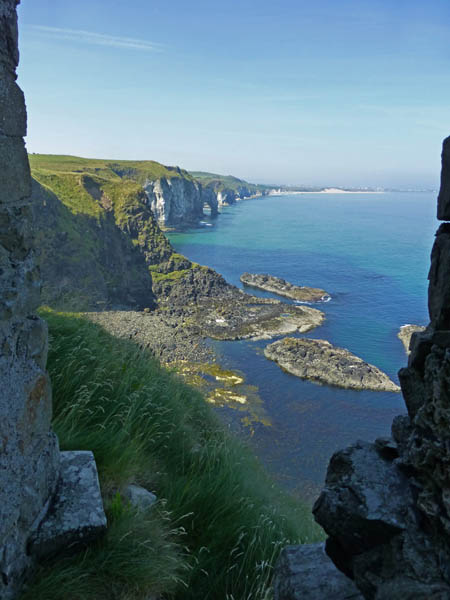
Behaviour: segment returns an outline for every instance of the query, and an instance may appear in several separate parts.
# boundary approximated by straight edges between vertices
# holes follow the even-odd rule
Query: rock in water
[[[329,300],[330,296],[325,290],[318,288],[314,288],[294,285],[281,278],[265,274],[259,274],[243,273],[240,278],[241,282],[248,286],[253,287],[277,294],[288,298],[302,302],[317,302]]]
[[[402,342],[405,348],[406,353],[409,355],[410,353],[410,344],[413,333],[419,332],[423,332],[425,329],[425,327],[416,325],[406,324],[401,327],[399,332],[397,336]]]
[[[318,383],[332,385],[348,389],[399,392],[400,388],[384,373],[376,367],[367,363],[347,350],[332,346],[327,340],[321,340],[289,338],[285,338],[268,345],[264,351],[266,357],[273,360],[288,372],[299,377]]]

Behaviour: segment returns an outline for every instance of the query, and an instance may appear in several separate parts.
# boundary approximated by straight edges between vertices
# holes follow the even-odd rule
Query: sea
[[[429,192],[380,193],[312,193],[267,196],[246,200],[222,209],[218,218],[207,217],[198,228],[168,234],[175,249],[193,261],[213,267],[229,282],[241,288],[240,276],[243,272],[266,273],[281,277],[294,284],[322,288],[330,294],[331,301],[312,305],[325,313],[326,319],[323,325],[303,336],[324,340],[348,350],[384,371],[398,383],[397,371],[408,362],[406,353],[397,335],[403,324],[426,325],[428,321],[427,302],[427,277],[433,240],[438,224],[436,218],[436,194]],[[406,412],[401,394],[369,391],[354,391],[316,384],[288,374],[262,354],[267,341],[211,342],[225,367],[243,372],[247,384],[257,391],[264,418],[253,420],[246,418],[244,412],[225,407],[220,410],[228,426],[248,441],[273,477],[293,494],[307,502],[313,502],[323,485],[329,460],[333,453],[357,440],[373,441],[377,437],[390,435],[392,417]],[[247,292],[261,296],[278,296],[246,287]]]

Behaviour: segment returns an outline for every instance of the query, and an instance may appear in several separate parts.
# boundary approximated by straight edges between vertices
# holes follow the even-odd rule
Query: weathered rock
[[[39,275],[34,262],[30,229],[30,174],[23,138],[26,131],[26,113],[23,95],[16,83],[15,69],[18,61],[16,0],[4,0],[0,4],[0,380],[1,384],[0,399],[0,598],[13,599],[32,560],[27,553],[27,544],[30,533],[45,513],[55,488],[58,476],[59,464],[58,442],[50,427],[52,410],[50,382],[45,371],[47,340],[47,327],[34,313],[39,300]]]
[[[156,502],[157,498],[153,493],[138,485],[131,484],[125,487],[123,494],[125,498],[129,501],[131,505],[139,511],[147,511]]]
[[[400,339],[404,346],[405,350],[408,355],[410,354],[410,344],[413,333],[419,332],[423,332],[426,328],[423,326],[414,325],[410,324],[402,325],[397,336]]]
[[[425,331],[414,333],[411,340],[408,367],[401,370],[399,376],[409,416],[396,417],[391,425],[395,444],[356,445],[338,453],[330,461],[325,488],[314,508],[316,518],[328,533],[327,551],[339,568],[352,577],[366,599],[383,600],[401,598],[413,600],[450,599],[450,298],[450,223],[440,225],[432,252],[429,279],[429,305],[430,323]],[[444,141],[442,173],[438,212],[439,218],[449,218],[450,175],[448,159],[449,141]]]
[[[274,600],[362,600],[363,597],[350,579],[341,573],[334,565],[325,552],[324,543],[317,543],[298,546],[289,546],[283,549],[275,567],[273,584],[274,592]]]
[[[297,286],[290,283],[281,278],[265,274],[257,274],[243,273],[240,278],[241,282],[248,286],[253,287],[277,294],[278,295],[302,302],[321,302],[329,300],[330,296],[326,291],[321,289],[302,286]]]
[[[0,444],[0,599],[9,600],[16,596],[34,561],[34,556],[30,552],[30,538],[42,522],[53,503],[60,472],[60,457],[57,438],[51,430],[52,406],[51,386],[46,370],[48,336],[46,324],[34,314],[39,303],[41,282],[33,251],[30,172],[23,137],[26,131],[26,111],[23,95],[16,83],[15,69],[18,61],[16,0],[1,0],[0,5]]]
[[[400,388],[385,374],[376,367],[367,363],[347,350],[332,346],[327,340],[316,340],[304,338],[285,338],[266,346],[264,353],[267,358],[273,360],[288,372],[299,377],[318,383],[332,385],[349,389],[399,392]]]
[[[79,544],[90,542],[106,530],[106,518],[103,507],[95,461],[92,452],[86,451],[69,451],[60,453],[60,476],[56,490],[47,513],[37,530],[33,535],[29,544],[29,551],[38,558],[76,549]]]

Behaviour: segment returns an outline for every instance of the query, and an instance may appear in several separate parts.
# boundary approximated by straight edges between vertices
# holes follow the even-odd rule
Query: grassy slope
[[[50,349],[48,367],[52,380],[54,400],[54,424],[62,449],[90,449],[95,453],[109,525],[106,536],[75,556],[59,557],[40,566],[35,580],[21,600],[127,600],[145,598],[162,592],[165,598],[184,600],[262,600],[271,596],[268,590],[273,564],[281,547],[290,542],[313,541],[321,536],[308,511],[285,496],[269,481],[248,450],[224,431],[200,393],[182,383],[176,375],[161,368],[156,361],[129,341],[115,339],[99,327],[73,314],[62,315],[46,310],[43,314],[50,326]],[[146,514],[137,516],[123,500],[120,490],[130,482],[142,485],[158,494],[159,502]]]

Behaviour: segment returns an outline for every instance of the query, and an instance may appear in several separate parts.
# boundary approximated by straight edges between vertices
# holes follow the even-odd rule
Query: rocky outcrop
[[[264,351],[264,355],[278,364],[289,373],[316,383],[332,385],[348,389],[399,392],[400,388],[385,374],[376,367],[367,363],[347,350],[332,346],[328,341],[302,338],[284,338],[267,346]]]
[[[429,279],[429,307],[430,323],[425,331],[413,334],[408,366],[400,371],[399,376],[408,414],[394,419],[392,426],[392,439],[377,440],[374,445],[359,443],[334,455],[330,462],[325,487],[314,508],[316,518],[330,536],[326,546],[328,554],[339,568],[352,578],[367,599],[388,600],[395,598],[421,600],[450,599],[450,409],[450,225],[446,222],[438,230],[432,252]],[[443,149],[441,189],[439,194],[438,215],[441,219],[450,217],[450,181],[449,160],[450,138],[446,138]]]
[[[227,296],[217,297],[206,303],[201,301],[196,308],[196,321],[205,335],[220,340],[232,340],[251,339],[255,340],[266,339],[297,332],[305,333],[321,325],[325,319],[324,313],[314,308],[288,305],[279,301],[268,299],[261,299],[245,294],[240,291],[232,292],[232,285]]]
[[[23,95],[16,83],[15,71],[18,61],[16,0],[3,0],[0,4],[0,442],[0,597],[5,600],[15,597],[25,576],[33,561],[29,546],[30,538],[50,514],[60,477],[60,457],[57,439],[50,427],[52,414],[51,387],[46,368],[48,340],[46,325],[34,312],[39,302],[40,278],[34,258],[31,230],[32,217],[30,200],[31,182],[29,166],[23,138],[26,132],[26,113]]]
[[[241,275],[240,280],[244,285],[257,288],[266,291],[274,293],[278,295],[302,302],[323,302],[329,300],[330,296],[326,291],[321,289],[294,285],[281,278],[265,274],[251,274],[246,272]]]
[[[401,326],[400,330],[397,336],[400,339],[404,346],[405,350],[408,356],[410,353],[410,344],[413,333],[425,331],[425,327],[423,326],[414,325],[410,324],[405,325]]]

